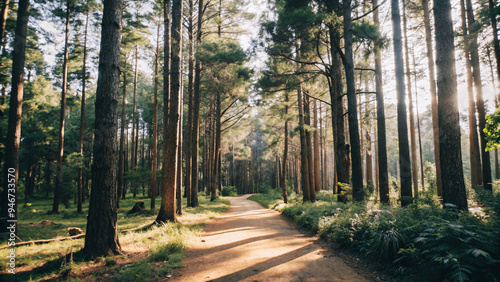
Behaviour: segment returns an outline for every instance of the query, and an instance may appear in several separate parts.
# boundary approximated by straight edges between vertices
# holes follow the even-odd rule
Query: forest
[[[93,0],[1,0],[0,31],[0,277],[14,281],[79,280],[93,275],[92,281],[162,281],[166,279],[193,281],[210,277],[190,263],[198,246],[190,242],[211,228],[266,230],[267,226],[249,227],[256,220],[238,208],[272,209],[293,220],[296,228],[314,233],[333,246],[335,252],[352,252],[372,266],[345,263],[368,281],[499,281],[500,261],[500,49],[499,30],[500,2],[493,0]],[[224,281],[255,279],[293,281],[302,279],[269,274],[249,268],[211,277]],[[244,218],[233,226],[222,219],[229,214]],[[210,253],[220,261],[224,255]]]

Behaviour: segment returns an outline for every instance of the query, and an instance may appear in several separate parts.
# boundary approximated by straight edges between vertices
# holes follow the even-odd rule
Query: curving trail
[[[249,195],[238,197],[230,198],[231,206],[228,212],[218,217],[204,228],[204,233],[192,241],[183,262],[184,267],[171,278],[176,281],[324,281],[370,281],[362,275],[358,273],[341,259],[320,246],[315,239],[304,235],[282,218],[278,212],[265,209],[257,203],[247,199]]]

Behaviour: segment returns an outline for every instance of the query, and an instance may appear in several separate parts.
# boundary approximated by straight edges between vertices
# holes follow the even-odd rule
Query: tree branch
[[[355,21],[360,19],[372,13],[373,12],[386,2],[386,0],[384,0],[384,1],[375,7],[373,9],[362,15],[352,19],[352,21]]]
[[[313,96],[309,94],[305,91],[303,91],[303,94],[309,97],[317,100],[331,106],[331,103],[325,101],[319,98]]]

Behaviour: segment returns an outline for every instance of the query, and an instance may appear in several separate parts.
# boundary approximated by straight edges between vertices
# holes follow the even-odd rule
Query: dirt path
[[[207,225],[202,236],[195,239],[190,243],[191,248],[187,250],[183,268],[173,276],[173,280],[178,281],[322,281],[370,281],[350,267],[338,257],[332,254],[315,242],[315,238],[308,237],[298,231],[276,212],[264,208],[254,201],[247,200],[247,196],[230,198],[231,206],[230,210]]]

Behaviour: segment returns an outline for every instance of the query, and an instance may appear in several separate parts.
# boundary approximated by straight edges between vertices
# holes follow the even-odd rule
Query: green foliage
[[[258,188],[259,193],[257,194],[251,195],[248,199],[255,201],[262,205],[263,207],[268,208],[276,208],[278,205],[283,203],[283,199],[281,191],[277,189],[272,188],[267,183],[262,185]]]
[[[233,186],[226,186],[222,189],[221,196],[234,197],[238,196],[237,195],[237,192],[235,187]]]
[[[222,64],[220,63],[229,64],[242,64],[246,59],[246,55],[239,45],[235,43],[231,42],[212,42],[208,43],[202,43],[201,52],[197,52],[197,58],[203,62],[207,64]]]
[[[353,41],[361,43],[365,46],[364,56],[366,61],[372,53],[377,52],[382,49],[387,43],[387,38],[381,35],[380,31],[378,26],[371,23],[364,19],[362,21],[353,21]]]
[[[487,116],[486,119],[486,125],[484,130],[486,141],[487,139],[487,145],[486,150],[491,150],[500,147],[500,109],[498,109],[495,113]]]
[[[116,258],[114,257],[107,257],[103,260],[105,261],[105,265],[109,267],[116,265]]]

